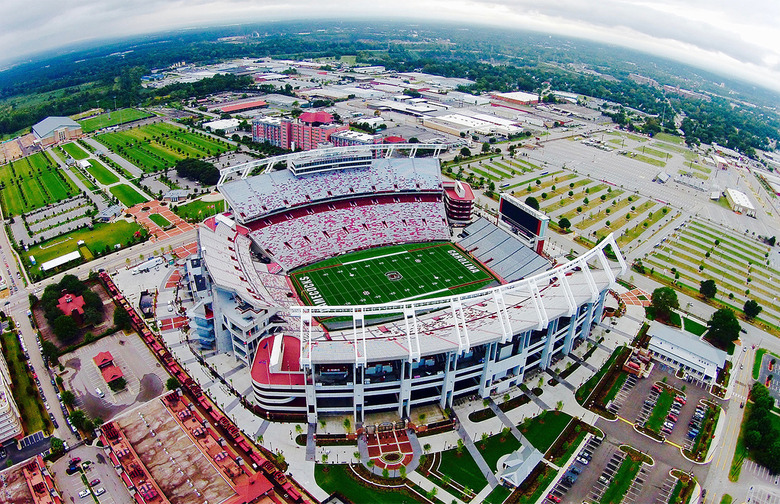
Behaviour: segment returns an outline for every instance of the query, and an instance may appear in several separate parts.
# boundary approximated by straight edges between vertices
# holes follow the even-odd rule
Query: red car
[[[73,465],[75,465],[81,462],[81,458],[79,457],[75,457],[70,460],[70,464]]]
[[[561,498],[551,493],[546,497],[549,499],[549,500],[555,503],[559,503],[561,502]]]
[[[95,479],[90,482],[90,486],[93,487],[99,484],[100,484],[101,480],[99,479]]]

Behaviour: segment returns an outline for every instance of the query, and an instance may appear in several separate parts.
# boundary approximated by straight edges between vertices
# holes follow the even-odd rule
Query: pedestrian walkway
[[[309,423],[307,432],[306,453],[305,461],[315,461],[316,457],[316,442],[314,438],[316,428],[316,424],[312,423]]]
[[[511,432],[518,441],[525,447],[529,447],[533,448],[529,441],[525,438],[516,426],[491,398],[489,400],[489,405],[491,409],[496,415],[504,424],[505,426],[509,427]]]
[[[412,472],[407,476],[409,480],[421,488],[426,492],[430,492],[432,489],[436,488],[436,494],[435,499],[445,503],[450,503],[465,504],[465,503],[450,493],[435,484],[431,481],[416,472]],[[482,501],[474,499],[474,502],[480,502]]]
[[[568,357],[591,371],[596,372],[597,368],[593,366],[579,357],[573,353],[569,353]]]
[[[532,392],[529,390],[523,392],[538,406],[543,410],[548,410],[552,409],[552,408]]]
[[[462,424],[459,421],[457,431],[464,443],[464,445],[471,455],[492,488],[495,488],[499,483],[497,479],[468,434]]]
[[[557,373],[549,368],[545,370],[552,378],[560,383],[573,392],[576,391],[576,387],[563,378]]]

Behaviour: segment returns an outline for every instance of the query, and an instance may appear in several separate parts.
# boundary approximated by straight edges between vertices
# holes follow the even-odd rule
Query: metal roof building
[[[727,353],[714,347],[696,336],[656,322],[651,322],[648,333],[651,337],[649,349],[660,362],[682,370],[688,375],[700,381],[711,383],[716,379],[718,369],[723,367],[727,358]]]

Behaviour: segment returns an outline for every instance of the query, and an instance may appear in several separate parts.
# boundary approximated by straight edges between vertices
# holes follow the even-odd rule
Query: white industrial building
[[[220,130],[226,134],[229,134],[234,132],[238,129],[240,122],[238,119],[220,119],[214,121],[203,123],[203,128],[213,132],[220,131]]]
[[[723,367],[727,359],[727,353],[716,348],[692,334],[655,322],[651,322],[647,334],[651,336],[649,348],[655,359],[661,363],[683,371],[688,377],[707,384],[714,383],[719,369]]]
[[[734,212],[746,215],[752,217],[756,216],[755,208],[745,193],[737,190],[728,188],[725,193],[728,203]]]

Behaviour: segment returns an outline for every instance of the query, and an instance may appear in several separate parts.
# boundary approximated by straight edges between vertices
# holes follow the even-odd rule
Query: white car
[[[78,494],[80,498],[88,497],[87,496],[91,493],[89,489],[84,489]]]
[[[95,488],[94,493],[97,496],[103,495],[101,494],[105,493],[105,489],[102,487],[100,487],[96,489]]]

